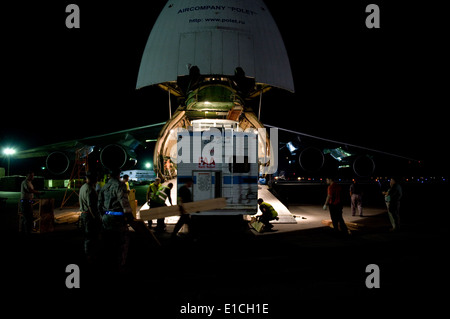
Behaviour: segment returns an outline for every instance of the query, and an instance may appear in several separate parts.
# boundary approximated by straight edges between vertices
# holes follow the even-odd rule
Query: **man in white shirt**
[[[32,206],[33,204],[34,194],[40,194],[42,193],[34,189],[32,182],[34,178],[34,172],[30,172],[26,175],[26,179],[22,182],[21,187],[21,199],[20,201],[21,205],[22,219],[21,221],[22,225],[21,229],[22,233],[29,234],[31,233],[34,219],[33,214],[33,210]]]

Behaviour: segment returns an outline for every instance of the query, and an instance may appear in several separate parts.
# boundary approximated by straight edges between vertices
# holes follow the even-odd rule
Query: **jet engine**
[[[133,155],[127,150],[122,146],[118,144],[109,144],[103,147],[102,146],[99,157],[101,163],[105,168],[109,169],[113,169],[118,168],[123,170],[128,169],[134,167],[137,161]]]
[[[46,159],[46,166],[49,171],[53,174],[57,175],[61,175],[65,173],[69,168],[70,164],[70,160],[66,153],[60,151],[56,151],[49,154]]]
[[[299,163],[302,169],[307,172],[312,173],[313,173],[317,172],[323,168],[325,162],[325,158],[323,153],[320,149],[313,147],[308,147],[304,149],[300,152],[299,159]]]
[[[355,174],[360,177],[366,177],[370,176],[374,173],[375,169],[375,163],[373,159],[367,155],[361,155],[357,157],[356,157],[353,163],[352,167]]]

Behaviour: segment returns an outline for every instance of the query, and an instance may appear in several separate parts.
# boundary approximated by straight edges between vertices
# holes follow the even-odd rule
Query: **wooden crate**
[[[180,206],[176,205],[153,208],[146,208],[149,206],[144,205],[140,212],[140,220],[150,220],[167,217],[179,215],[181,214],[180,210]],[[192,202],[183,204],[184,211],[189,214],[198,212],[218,209],[225,208],[227,203],[225,198],[215,198],[217,199],[212,199]]]

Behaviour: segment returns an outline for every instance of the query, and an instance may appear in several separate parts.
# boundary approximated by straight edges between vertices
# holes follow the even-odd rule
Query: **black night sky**
[[[438,174],[447,174],[442,152],[446,152],[445,131],[448,120],[444,106],[448,104],[448,53],[445,13],[434,1],[350,1],[320,1],[297,4],[267,0],[267,4],[279,27],[289,55],[296,89],[295,94],[274,90],[263,96],[261,119],[263,123],[287,128],[323,137],[361,145],[423,160]],[[29,1],[5,5],[2,9],[3,75],[0,141],[0,147],[15,146],[22,149],[160,122],[168,119],[167,93],[153,87],[135,90],[140,61],[149,33],[166,0],[147,1],[115,3],[104,1],[76,1],[80,8],[81,29],[66,29],[65,22],[67,1],[35,2]],[[378,3],[381,13],[381,29],[367,29],[365,25],[365,8],[371,2]]]

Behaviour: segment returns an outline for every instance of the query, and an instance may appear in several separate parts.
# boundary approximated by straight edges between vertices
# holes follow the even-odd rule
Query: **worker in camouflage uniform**
[[[101,225],[100,215],[98,211],[98,195],[96,190],[97,176],[91,172],[86,172],[86,183],[81,186],[79,193],[79,201],[81,214],[80,218],[81,226],[84,232],[84,245],[86,257],[88,261],[92,261],[95,256],[98,246],[98,242]]]
[[[120,180],[120,170],[116,169],[111,172],[109,181],[104,186],[101,190],[99,195],[98,204],[99,210],[102,215],[103,238],[107,255],[113,261],[118,261],[118,268],[122,269],[125,265],[128,249],[129,242],[127,221],[134,219],[128,197],[127,189],[125,183]]]

